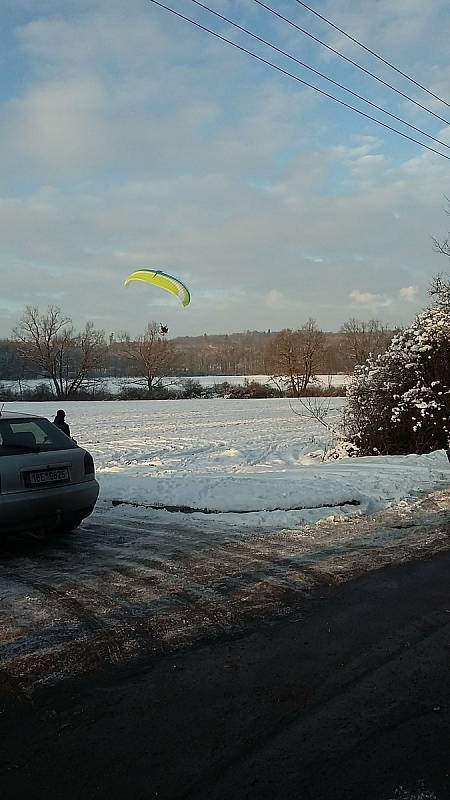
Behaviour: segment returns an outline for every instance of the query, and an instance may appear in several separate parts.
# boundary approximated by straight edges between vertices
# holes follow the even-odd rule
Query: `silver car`
[[[0,413],[0,534],[19,531],[62,532],[73,530],[93,511],[98,495],[99,487],[95,477],[94,463],[91,454],[80,447],[46,418],[18,413]]]

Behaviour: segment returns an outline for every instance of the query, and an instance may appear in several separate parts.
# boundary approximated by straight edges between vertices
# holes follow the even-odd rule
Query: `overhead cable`
[[[433,136],[425,131],[386,109],[340,83],[295,57],[267,40],[216,11],[198,0],[191,0],[192,3],[200,7],[230,25],[234,27],[267,46],[306,69],[374,108],[442,146],[450,150],[450,145]]]
[[[445,159],[450,161],[450,157],[415,138],[406,134],[359,109],[312,84],[283,68],[218,33],[172,8],[157,0],[148,0],[153,4],[167,11],[195,27],[200,29],[240,51],[245,53],[260,62],[270,67],[301,84],[313,90],[364,117],[431,152],[436,154]]]
[[[429,89],[420,83],[397,67],[391,62],[372,49],[365,45],[355,37],[348,33],[337,25],[301,0],[294,0],[300,5],[319,18],[334,29],[373,56],[418,87],[435,99],[450,108],[450,104],[445,100],[434,93]]]
[[[446,124],[450,126],[450,121],[436,113],[421,103],[364,67],[362,65],[348,57],[309,32],[290,19],[269,6],[261,0],[252,0],[257,4],[262,7],[275,16],[299,31],[301,33],[308,37],[346,61],[402,97]]]

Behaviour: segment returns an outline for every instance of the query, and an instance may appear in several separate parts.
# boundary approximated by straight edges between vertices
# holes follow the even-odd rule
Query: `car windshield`
[[[48,420],[44,418],[16,419],[8,419],[2,418],[0,422],[0,456],[8,455],[26,452],[45,452],[71,449],[76,447],[75,443]]]

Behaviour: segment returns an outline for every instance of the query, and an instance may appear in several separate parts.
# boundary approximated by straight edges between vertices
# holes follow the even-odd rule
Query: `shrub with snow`
[[[369,357],[363,365],[356,368],[354,382],[348,390],[348,409],[346,415],[346,429],[348,437],[358,446],[361,454],[391,454],[424,453],[449,446],[450,376],[450,293],[448,284],[440,292],[435,302],[418,315],[412,325],[396,335],[385,353],[375,358]]]
[[[325,452],[324,460],[329,461],[358,456],[360,454],[359,448],[355,443],[344,440],[338,440],[336,446],[330,449]]]

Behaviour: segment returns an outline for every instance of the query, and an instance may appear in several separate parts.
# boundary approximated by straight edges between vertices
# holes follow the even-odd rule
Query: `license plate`
[[[52,470],[42,470],[28,473],[28,484],[31,486],[37,486],[60,482],[69,481],[69,473],[68,468],[59,468]]]

